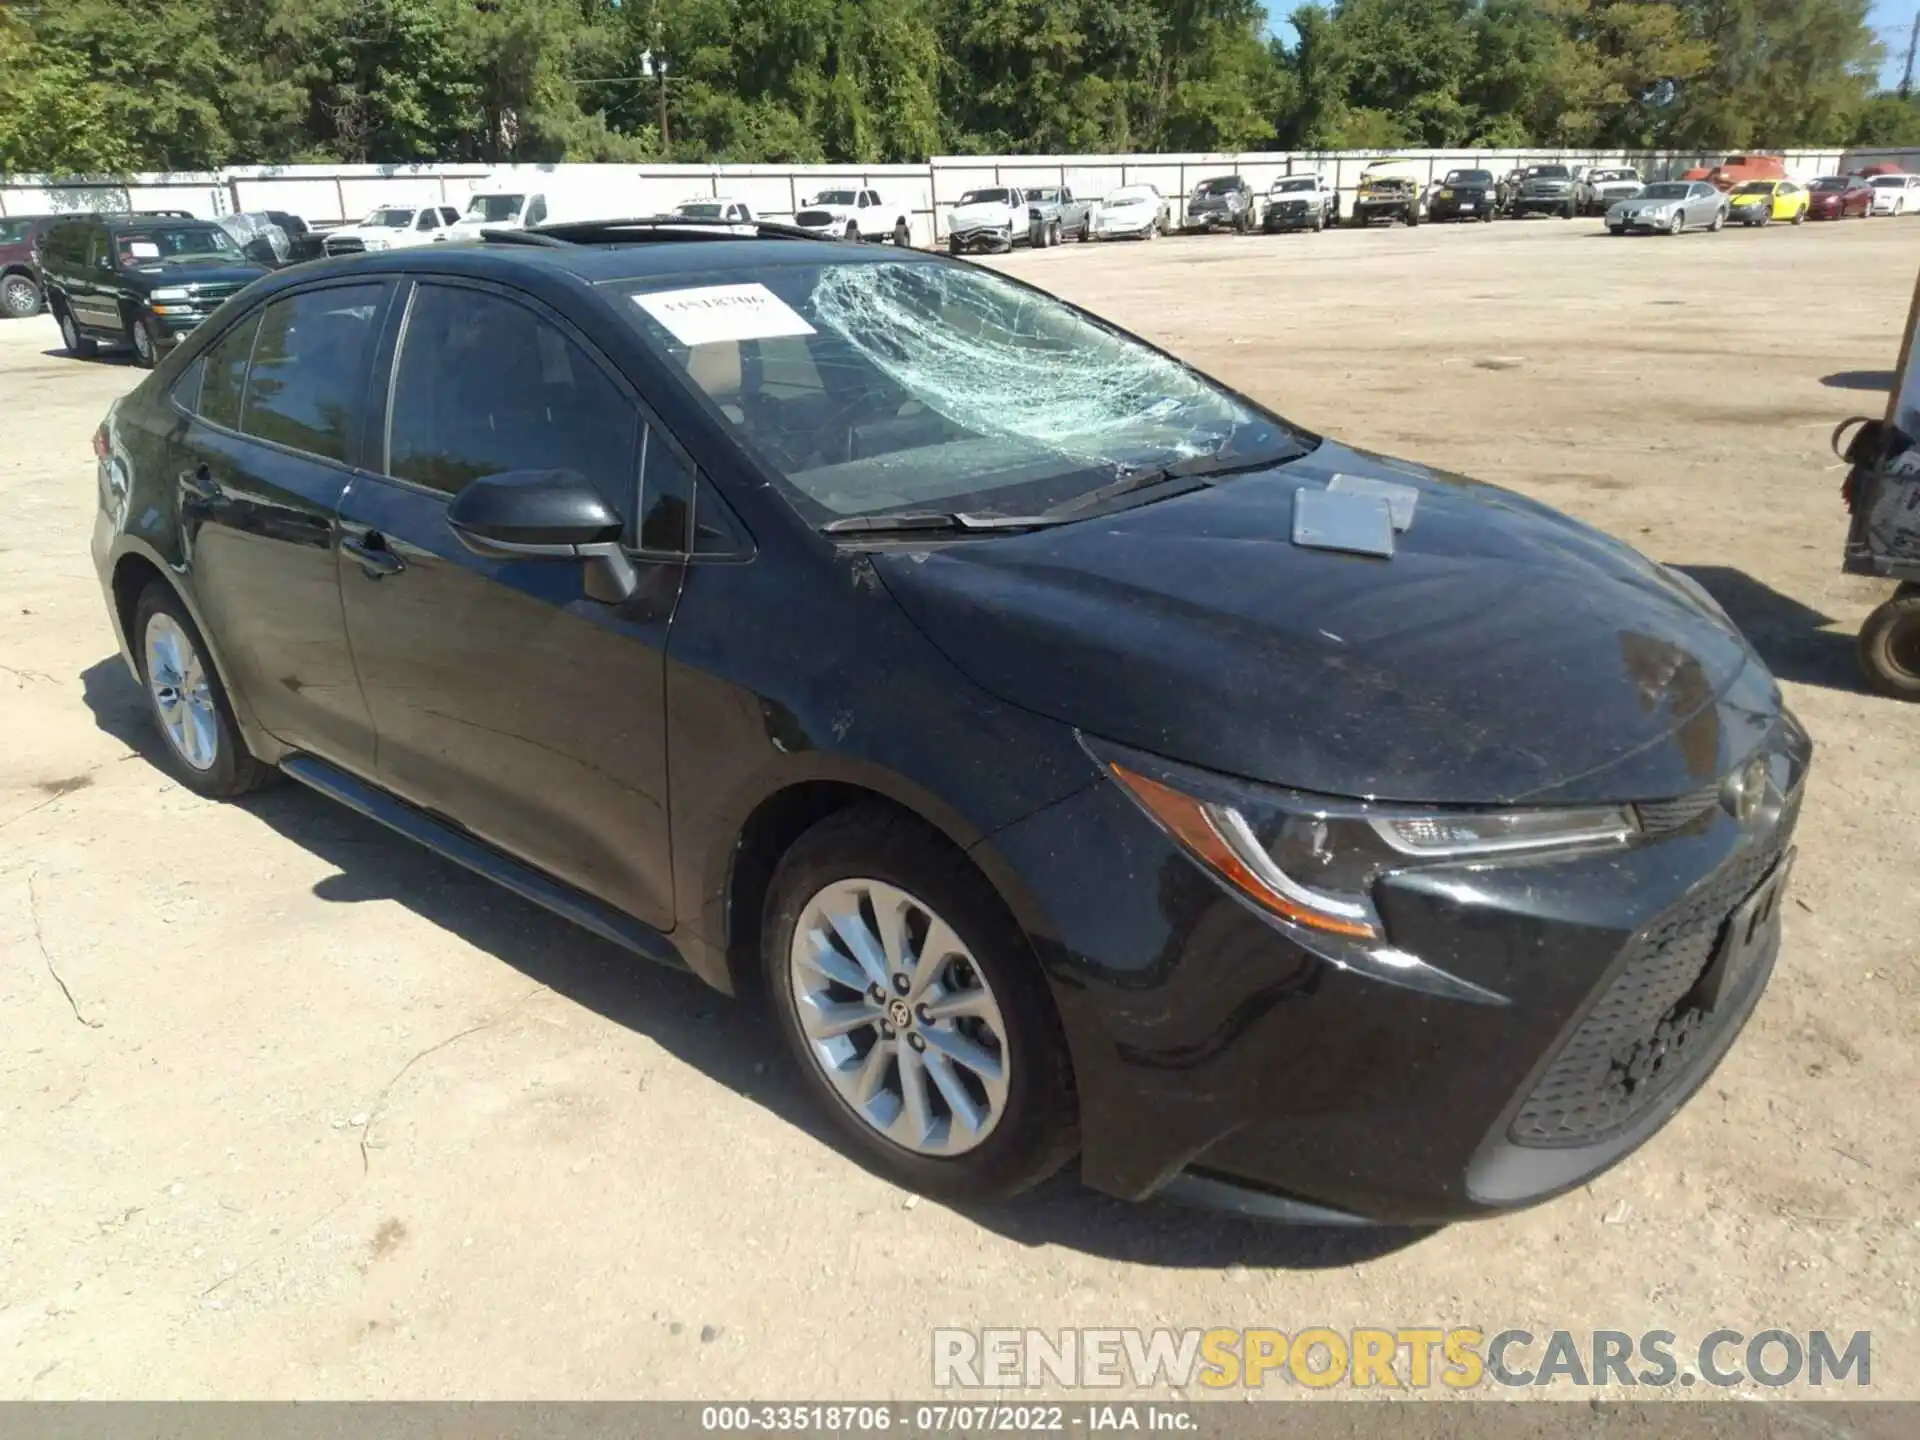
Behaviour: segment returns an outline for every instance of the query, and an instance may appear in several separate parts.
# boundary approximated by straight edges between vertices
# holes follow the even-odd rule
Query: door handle
[[[378,531],[371,531],[361,538],[349,537],[341,541],[341,549],[355,560],[369,577],[376,580],[403,570],[406,564],[400,556],[389,549],[383,536]]]

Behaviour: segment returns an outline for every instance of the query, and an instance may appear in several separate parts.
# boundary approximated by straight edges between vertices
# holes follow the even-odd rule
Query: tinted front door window
[[[265,309],[254,348],[241,429],[249,435],[324,458],[345,462],[361,419],[383,287],[371,284],[310,290],[273,303]]]
[[[596,486],[623,515],[633,513],[638,413],[595,362],[561,330],[522,305],[487,292],[428,285],[419,290],[408,323],[394,388],[389,474],[451,494],[479,476],[519,470],[571,470]]]

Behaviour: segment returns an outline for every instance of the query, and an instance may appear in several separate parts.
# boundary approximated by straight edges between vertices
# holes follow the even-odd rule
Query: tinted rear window
[[[384,289],[379,283],[307,291],[271,303],[263,314],[246,390],[242,432],[317,456],[345,462],[362,414]]]
[[[248,361],[260,320],[256,314],[223,338],[205,355],[197,414],[209,422],[230,429],[237,429]]]

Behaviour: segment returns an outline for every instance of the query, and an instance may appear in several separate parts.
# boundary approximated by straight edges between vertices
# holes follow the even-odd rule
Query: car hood
[[[1015,208],[1006,202],[980,202],[966,205],[957,205],[951,213],[951,221],[957,223],[988,224],[1007,224]]]
[[[230,264],[178,262],[140,265],[136,272],[153,286],[182,287],[224,292],[246,285],[268,273],[267,267],[249,262]]]
[[[936,647],[998,698],[1138,748],[1234,775],[1322,793],[1463,804],[1654,799],[1688,794],[1724,774],[1764,739],[1779,713],[1778,689],[1736,629],[1687,582],[1601,533],[1512,493],[1324,442],[1308,458],[1115,514],[1021,534],[928,547],[876,546],[871,558],[890,591]],[[1290,542],[1294,493],[1340,473],[1391,480],[1419,490],[1416,512],[1390,561],[1299,547]]]

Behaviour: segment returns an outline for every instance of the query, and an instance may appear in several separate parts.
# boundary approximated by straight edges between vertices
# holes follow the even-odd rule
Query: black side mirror
[[[492,558],[580,559],[589,561],[588,594],[615,603],[631,597],[639,581],[620,541],[624,527],[620,516],[582,476],[569,470],[507,472],[474,479],[455,496],[447,509],[447,521],[455,536],[473,553]]]

